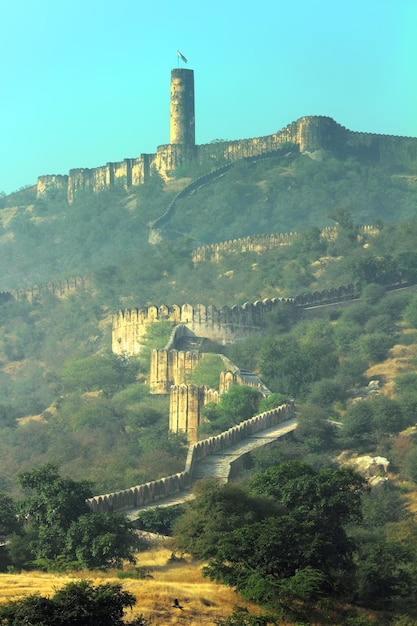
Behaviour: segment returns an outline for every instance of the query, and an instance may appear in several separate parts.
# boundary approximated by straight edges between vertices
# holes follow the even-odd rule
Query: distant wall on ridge
[[[359,155],[373,162],[397,164],[409,164],[417,162],[417,138],[383,135],[350,131],[339,124],[329,117],[321,116],[306,116],[295,121],[276,133],[261,137],[199,145],[175,144],[166,144],[158,147],[155,154],[142,154],[138,157],[124,159],[120,162],[110,162],[100,167],[71,169],[68,175],[54,174],[39,176],[37,186],[37,196],[42,197],[50,187],[66,189],[69,203],[73,201],[77,191],[81,189],[90,189],[95,193],[107,187],[120,184],[127,189],[143,184],[153,170],[165,177],[184,165],[194,163],[211,166],[214,162],[233,162],[243,158],[272,154],[288,144],[299,149],[301,153],[323,150],[329,151],[338,156]]]

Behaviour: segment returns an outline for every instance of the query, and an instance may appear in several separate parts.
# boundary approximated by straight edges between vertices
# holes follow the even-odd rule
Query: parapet
[[[193,139],[193,116],[188,104],[186,125],[181,114],[179,128],[190,128],[184,136],[174,131],[171,143],[159,146],[155,154],[147,154],[91,169],[85,168],[70,170],[69,175],[48,175],[38,177],[38,196],[44,195],[47,188],[55,187],[67,189],[69,203],[73,201],[75,193],[80,189],[90,188],[95,192],[116,184],[122,184],[127,188],[141,185],[150,175],[152,168],[164,178],[186,163],[206,164],[210,166],[214,163],[231,163],[243,158],[251,158],[272,155],[285,148],[297,149],[302,153],[314,152],[322,150],[328,151],[338,156],[358,155],[375,162],[403,164],[415,163],[417,159],[417,138],[364,133],[348,130],[328,116],[304,116],[295,121],[273,134],[261,137],[214,143],[195,146]]]
[[[112,342],[112,351],[116,354],[138,354],[140,350],[140,340],[144,336],[148,324],[164,321],[172,322],[173,326],[179,324],[184,325],[198,336],[202,336],[214,341],[226,344],[246,336],[252,332],[261,330],[264,326],[266,314],[282,303],[293,305],[293,300],[273,298],[229,307],[216,308],[212,305],[207,306],[200,304],[193,306],[189,304],[168,306],[166,305],[146,307],[119,311],[113,315]]]

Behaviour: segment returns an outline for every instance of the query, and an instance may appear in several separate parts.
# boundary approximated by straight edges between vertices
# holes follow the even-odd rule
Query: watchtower
[[[171,70],[170,112],[170,144],[179,144],[191,146],[195,146],[195,119],[194,96],[194,74],[193,70],[181,68]]]

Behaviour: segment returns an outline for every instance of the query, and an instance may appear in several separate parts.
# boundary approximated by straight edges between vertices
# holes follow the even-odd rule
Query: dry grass
[[[393,379],[398,375],[412,370],[411,362],[417,357],[417,344],[406,345],[404,344],[397,344],[389,351],[390,355],[388,359],[372,366],[367,370],[366,374],[369,378],[381,380],[381,393],[392,396],[393,392]]]
[[[132,611],[127,611],[126,618],[131,619],[142,614],[153,626],[181,624],[190,624],[213,625],[216,619],[230,615],[236,605],[247,606],[251,613],[259,613],[259,608],[252,604],[244,602],[230,589],[204,578],[201,573],[201,564],[189,561],[170,563],[171,550],[162,546],[138,555],[138,566],[150,568],[152,577],[147,579],[127,578],[121,580],[116,576],[116,572],[103,573],[95,572],[82,572],[71,574],[54,574],[38,572],[26,572],[19,574],[0,574],[0,602],[16,599],[28,594],[39,593],[44,596],[52,596],[54,592],[69,582],[86,577],[96,585],[105,582],[115,582],[122,583],[124,589],[130,591],[137,599],[137,604]],[[178,598],[184,610],[172,608],[174,598]]]

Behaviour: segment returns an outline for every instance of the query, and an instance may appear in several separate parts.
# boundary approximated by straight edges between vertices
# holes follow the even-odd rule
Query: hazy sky
[[[214,139],[237,139],[272,134],[303,115],[327,115],[352,130],[417,137],[417,0],[259,0],[255,1],[217,0],[201,4],[194,1],[94,0],[5,0],[0,4],[0,86],[0,191],[9,192],[36,182],[38,174],[66,174],[70,168],[92,167],[153,151],[169,141],[169,97],[170,69],[177,66],[177,48],[189,59],[187,67],[195,71],[196,143],[207,143]]]

